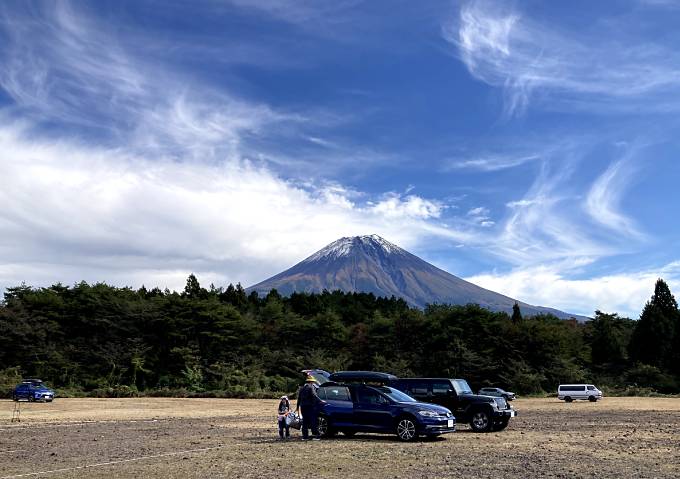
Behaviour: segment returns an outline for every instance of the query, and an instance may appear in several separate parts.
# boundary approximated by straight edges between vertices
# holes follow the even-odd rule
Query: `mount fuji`
[[[518,303],[523,315],[551,314],[564,319],[574,318],[582,321],[588,318],[545,307],[531,305],[480,287],[440,269],[377,235],[344,237],[333,242],[289,269],[248,288],[247,292],[256,291],[261,295],[275,289],[284,296],[296,292],[318,293],[324,291],[365,292],[385,297],[401,297],[411,305],[421,308],[428,304],[449,304],[462,305],[474,303],[490,310],[511,313],[514,302]]]

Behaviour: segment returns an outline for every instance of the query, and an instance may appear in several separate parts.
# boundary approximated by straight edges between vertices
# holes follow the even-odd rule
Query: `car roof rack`
[[[365,371],[339,371],[330,375],[329,380],[338,383],[356,382],[365,383],[369,382],[372,383],[380,383],[384,384],[398,379],[397,376],[383,372]]]

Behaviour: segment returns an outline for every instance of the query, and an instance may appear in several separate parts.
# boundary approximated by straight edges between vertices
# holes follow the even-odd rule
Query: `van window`
[[[567,385],[565,386],[560,386],[559,390],[564,391],[568,391],[572,392],[585,391],[585,386],[583,385]]]
[[[588,387],[587,385],[587,389],[590,391],[592,391],[596,389],[594,386],[589,385]]]

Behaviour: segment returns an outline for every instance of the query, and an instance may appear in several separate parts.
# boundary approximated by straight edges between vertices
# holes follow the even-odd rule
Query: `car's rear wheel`
[[[565,402],[570,403],[574,400],[571,397],[567,396],[564,398]]]
[[[478,410],[472,414],[470,425],[473,431],[478,432],[487,432],[491,430],[492,422],[491,417],[488,411],[482,410]]]
[[[406,442],[415,440],[417,437],[417,431],[415,422],[412,418],[408,417],[403,417],[398,420],[397,427],[397,435],[401,441],[405,441]]]
[[[330,425],[328,418],[324,415],[320,415],[318,419],[318,431],[321,437],[330,437],[336,434],[336,432]]]

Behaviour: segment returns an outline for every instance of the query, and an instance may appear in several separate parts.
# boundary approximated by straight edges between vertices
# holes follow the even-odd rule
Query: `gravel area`
[[[57,399],[52,404],[22,403],[21,423],[10,423],[14,402],[0,400],[0,478],[31,477],[56,477],[271,478],[313,476],[317,477],[408,478],[450,477],[680,477],[680,399],[644,398],[606,398],[597,403],[579,402],[568,404],[552,399],[519,399],[513,403],[520,413],[502,433],[473,434],[466,425],[460,425],[459,431],[435,440],[423,440],[407,444],[400,443],[395,436],[368,435],[344,436],[317,442],[302,442],[296,430],[291,440],[279,441],[276,435],[275,413],[277,401],[209,399]]]

